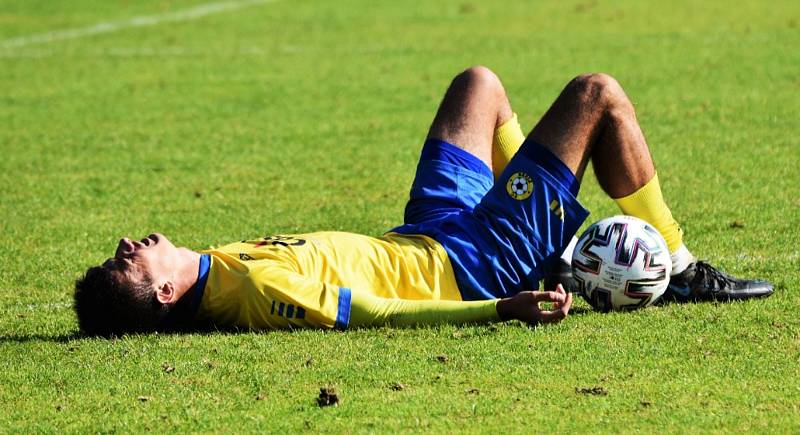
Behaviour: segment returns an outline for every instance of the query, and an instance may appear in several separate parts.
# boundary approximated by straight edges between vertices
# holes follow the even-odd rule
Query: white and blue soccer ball
[[[648,306],[656,301],[668,287],[672,264],[669,250],[664,239],[655,228],[643,220],[634,217],[621,215],[600,220],[589,227],[580,237],[573,252],[572,261],[572,272],[578,288],[576,290],[596,309],[601,311],[622,310],[630,310]]]

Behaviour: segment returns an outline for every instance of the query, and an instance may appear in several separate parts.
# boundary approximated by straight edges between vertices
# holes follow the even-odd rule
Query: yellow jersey
[[[318,232],[306,234],[272,236],[230,244],[200,252],[210,255],[210,266],[196,318],[220,325],[260,329],[282,329],[296,327],[346,328],[350,322],[351,299],[375,301],[382,299],[445,301],[460,301],[461,297],[450,261],[444,248],[431,238],[420,235],[387,234],[379,238],[340,232]]]

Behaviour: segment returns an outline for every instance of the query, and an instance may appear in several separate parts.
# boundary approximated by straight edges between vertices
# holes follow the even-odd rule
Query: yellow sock
[[[663,198],[657,174],[651,180],[631,195],[615,199],[616,203],[624,214],[643,219],[655,227],[665,239],[671,253],[675,253],[681,246],[683,232],[680,226],[673,217]]]
[[[495,178],[499,177],[512,157],[514,156],[521,146],[525,139],[524,132],[523,134],[516,112],[512,117],[500,126],[495,129],[493,138],[492,161],[493,171]]]

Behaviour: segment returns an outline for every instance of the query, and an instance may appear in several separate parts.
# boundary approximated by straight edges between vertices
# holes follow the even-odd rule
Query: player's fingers
[[[539,318],[541,323],[556,323],[562,320],[567,317],[573,301],[573,297],[571,293],[567,293],[565,296],[565,299],[563,303],[556,306],[554,310],[550,311],[539,311]]]
[[[539,311],[539,319],[541,323],[555,323],[560,321],[566,317],[566,313],[560,309],[556,310],[548,311]]]
[[[564,314],[565,318],[568,314],[573,302],[573,294],[571,293],[567,293],[565,302],[557,308]]]
[[[558,293],[555,291],[548,291],[544,292],[538,291],[533,293],[534,301],[538,303],[539,302],[546,302],[563,303],[566,299],[566,295],[563,293]]]
[[[560,309],[566,301],[566,298],[567,294],[564,289],[562,285],[563,284],[558,283],[555,290],[556,293],[561,294],[565,296],[565,301],[563,302],[559,302],[553,304],[556,309]]]

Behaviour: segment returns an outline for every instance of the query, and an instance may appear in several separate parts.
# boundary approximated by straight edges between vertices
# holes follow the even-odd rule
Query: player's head
[[[169,313],[176,304],[174,282],[175,266],[180,259],[181,249],[177,248],[162,234],[152,234],[139,241],[122,238],[119,242],[114,255],[101,265],[89,268],[83,277],[77,281],[74,300],[80,328],[83,332],[92,335],[116,335],[131,332],[146,332],[162,329]]]

